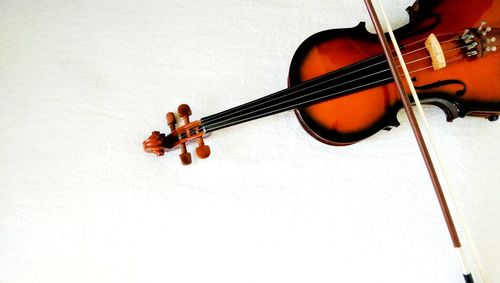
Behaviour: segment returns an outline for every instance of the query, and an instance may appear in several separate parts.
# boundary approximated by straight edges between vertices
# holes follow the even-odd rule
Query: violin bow
[[[395,83],[418,145],[423,158],[432,183],[453,244],[454,248],[457,253],[462,272],[466,283],[473,283],[474,281],[462,248],[461,242],[458,234],[444,194],[433,162],[412,108],[409,98],[405,91],[403,83],[394,58],[388,42],[372,3],[372,0],[364,0],[364,1],[389,64]],[[446,180],[446,175],[442,164],[439,160],[435,144],[432,139],[432,135],[424,113],[401,52],[381,3],[377,0],[379,7],[390,38],[402,69],[407,83],[420,115],[421,115],[427,135],[431,143],[434,154],[438,160],[438,165]],[[464,222],[459,213],[459,217],[462,226],[466,232],[473,251],[481,279],[485,283],[487,282],[482,266],[474,246]]]

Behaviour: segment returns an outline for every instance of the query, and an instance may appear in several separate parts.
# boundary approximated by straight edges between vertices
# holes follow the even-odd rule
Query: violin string
[[[233,125],[249,121],[267,116],[285,111],[291,109],[302,106],[302,105],[314,102],[321,101],[328,98],[332,98],[336,96],[360,89],[362,89],[365,87],[389,82],[393,79],[390,77],[384,79],[369,83],[359,86],[322,96],[311,99],[305,102],[300,102],[281,108],[275,110],[271,110],[267,112],[243,118],[239,117],[239,119],[237,120],[221,121],[223,122],[215,125],[210,125],[209,127],[205,127],[205,132],[211,132]]]
[[[360,68],[348,73],[334,76],[336,72],[342,70],[337,70],[307,81],[295,86],[283,90],[244,104],[204,118],[203,117],[204,122],[212,122],[215,120],[219,120],[229,115],[233,115],[240,112],[248,109],[248,107],[256,107],[262,104],[294,94],[298,91],[302,91],[325,83],[330,82],[361,71],[386,62],[383,58],[382,60],[371,65]],[[349,66],[344,67],[347,68],[352,68],[360,64],[365,63],[377,58],[382,58],[382,55],[377,55]],[[454,41],[460,38],[460,35],[457,36],[442,42],[443,44]],[[421,50],[425,49],[425,45],[424,47],[405,53],[405,56]],[[424,40],[426,38],[406,45],[402,47],[413,45]],[[450,33],[436,35],[439,37],[450,35]],[[315,82],[322,79],[327,79],[317,84],[312,84]]]
[[[443,51],[443,53],[447,53],[453,51],[459,50],[464,48],[468,46],[465,46],[467,45],[463,46],[446,50]],[[412,70],[410,73],[413,73],[421,71],[428,69],[433,66],[426,66],[428,67],[419,68],[421,69]],[[458,60],[447,60],[446,63],[449,64],[454,62]],[[424,58],[430,58],[430,56],[428,56]],[[418,60],[420,60],[419,58]],[[398,67],[400,67],[399,65]],[[407,64],[408,66],[408,63]]]
[[[440,42],[440,44],[444,44],[450,42],[460,40],[460,35],[458,35],[448,40]],[[426,49],[426,46],[423,46],[423,47],[413,50],[403,54],[403,56],[406,56],[413,53],[417,52],[421,50]],[[402,48],[412,45],[425,40],[428,38],[424,38],[420,40],[412,43],[410,44],[405,45]],[[449,32],[448,34],[443,34],[435,36],[437,37],[442,36],[449,35]],[[392,53],[395,53],[395,50],[392,50]],[[456,34],[455,32],[454,34]]]
[[[223,118],[223,117],[237,113],[247,109],[247,107],[253,104],[254,107],[259,105],[257,103],[263,103],[267,102],[267,99],[277,99],[294,93],[283,93],[288,91],[303,87],[301,90],[307,89],[306,86],[313,87],[330,81],[339,79],[346,76],[366,69],[385,62],[387,62],[383,60],[379,62],[356,70],[355,71],[331,78],[318,84],[311,85],[316,81],[324,78],[329,75],[332,75],[335,71],[319,77],[309,80],[298,85],[258,99],[244,104],[227,110],[204,118],[204,121],[208,122],[210,120]],[[354,64],[346,67],[353,67],[361,63],[365,63],[377,58],[384,57],[381,55],[375,56]],[[405,53],[408,54],[415,52],[416,50]],[[457,40],[454,38],[447,41]],[[423,49],[422,47],[417,50]]]
[[[407,65],[421,61],[432,57],[429,55],[424,57],[416,59],[415,60],[406,62],[406,66]],[[452,51],[461,49],[467,47],[466,45],[463,46],[446,50],[442,51],[445,53],[450,52]],[[442,44],[447,42],[451,42],[449,41],[445,41],[440,44]],[[399,64],[397,67],[401,67]]]
[[[287,107],[280,108],[256,115],[244,118],[238,120],[234,120],[230,122],[226,121],[220,121],[223,123],[217,123],[213,125],[201,125],[196,128],[199,130],[203,130],[207,133],[232,125],[252,120],[266,116],[279,113],[289,109],[295,108],[304,104],[305,104],[321,100],[338,95],[349,92],[354,90],[361,89],[368,86],[375,85],[379,83],[383,83],[391,81],[393,77],[390,77],[362,85],[337,92],[332,93],[309,100],[305,102],[302,102],[287,106]],[[245,115],[239,115],[244,117]]]
[[[235,121],[227,125],[221,125],[217,127],[207,129],[203,124],[189,130],[189,134],[193,135],[197,134],[201,132],[205,132],[206,133],[211,132],[227,127],[228,125],[232,125],[236,124],[241,123],[255,119],[273,114],[275,114],[291,108],[294,108],[298,106],[319,100],[325,99],[332,96],[335,96],[343,92],[347,92],[374,84],[385,82],[390,82],[392,79],[392,75],[391,77],[384,79],[378,81],[370,84],[367,84],[353,88],[336,93],[331,93],[308,101],[304,103],[300,103],[290,106],[279,109],[266,113],[262,113],[258,117],[254,116],[245,118],[241,120]],[[450,58],[447,62],[449,64],[453,63],[457,61],[467,58],[463,55],[459,55]],[[413,73],[432,68],[432,66],[427,66],[427,67],[412,71],[409,73]],[[186,134],[179,134],[180,138],[183,139],[189,136]]]
[[[447,60],[446,63],[449,64],[450,64],[459,60],[460,60],[464,59],[464,55],[460,55],[459,58],[455,59],[453,56],[451,60]],[[431,66],[429,66],[414,70],[409,73],[411,74],[417,72],[418,72],[428,69],[433,68],[432,64]]]
[[[353,72],[345,74],[340,75],[336,75],[337,73],[342,71],[348,68],[352,68],[359,65],[372,61],[378,58],[382,58],[382,54],[374,56],[348,66],[342,68],[314,78],[303,82],[297,85],[290,87],[269,95],[260,98],[238,106],[207,117],[202,118],[205,121],[207,121],[229,115],[234,114],[234,110],[235,111],[243,107],[239,112],[252,104],[258,103],[271,98],[280,98],[279,95],[285,94],[285,96],[288,91],[292,91],[301,88],[306,89],[306,86],[316,86],[329,81],[337,79],[379,64],[384,62],[383,60],[371,65],[358,69]],[[318,84],[314,85],[312,84],[316,82],[324,79],[328,79],[327,81],[323,81]]]
[[[316,98],[303,102],[296,103],[291,106],[287,106],[279,109],[280,111],[275,110],[271,110],[270,112],[261,113],[254,116],[248,116],[265,110],[284,104],[311,96],[315,94],[329,90],[348,83],[352,83],[358,80],[363,79],[385,72],[390,71],[390,69],[385,69],[380,71],[372,73],[368,75],[361,77],[345,82],[298,96],[296,96],[286,100],[250,111],[236,116],[230,117],[224,120],[217,122],[212,121],[206,122],[202,119],[202,124],[204,124],[204,127],[207,132],[214,131],[221,128],[226,127],[230,124],[235,124],[266,116],[272,114],[287,110],[291,107],[293,108],[297,106],[303,105],[330,97],[345,93],[354,89],[343,90],[339,92],[335,92],[327,95]],[[430,66],[412,71],[411,73],[424,70],[432,67],[432,65]],[[365,85],[353,88],[358,89],[362,87],[373,85],[372,83]],[[457,48],[446,50],[447,51],[455,50]]]
[[[207,130],[203,124],[189,130],[189,135],[194,135]],[[452,57],[447,60],[447,63],[450,64],[465,58],[463,54],[461,56],[460,54]],[[273,113],[278,113],[291,107],[293,108],[301,104],[306,104],[312,102],[311,100],[294,105],[275,110],[274,109]],[[230,123],[235,124],[258,118],[258,117],[253,116],[251,117],[247,117],[244,121],[240,120]],[[330,96],[334,96],[340,93],[331,93],[326,95],[316,98],[318,100],[327,98]],[[432,68],[432,66],[429,66],[422,68],[409,72],[412,73],[419,72],[423,70]],[[210,131],[214,131],[225,127],[228,125],[223,125],[213,128],[209,128]],[[180,134],[180,138],[184,139],[189,136],[186,134]],[[269,115],[269,113],[261,113],[261,117]],[[348,92],[354,89],[349,89],[342,92]],[[457,48],[446,50],[444,52],[452,50],[456,50]],[[379,83],[385,80],[385,79],[381,80],[375,83]],[[369,85],[364,85],[357,88],[365,87]]]
[[[426,59],[431,58],[432,57],[430,55],[410,61],[406,62],[406,65],[412,64]],[[466,47],[466,45],[464,46],[459,47],[455,48],[442,51],[445,53],[456,50]],[[439,43],[442,45],[448,42],[454,41],[458,40],[455,38]],[[423,47],[416,50],[422,49],[424,49],[427,47]],[[418,70],[421,70],[428,69],[426,68],[428,67],[420,69]],[[397,67],[401,67],[399,64]],[[409,52],[404,55],[410,53],[412,52]]]
[[[259,114],[258,116],[253,116],[244,118],[240,120],[236,120],[231,122],[227,124],[223,124],[213,128],[214,125],[210,125],[210,127],[207,127],[203,124],[190,130],[190,135],[194,135],[201,132],[210,132],[232,125],[248,121],[255,119],[284,111],[293,108],[319,100],[326,99],[330,97],[333,97],[342,93],[365,87],[374,84],[374,83],[371,83],[339,92],[335,93],[330,93],[326,95],[321,96],[314,99],[299,103],[289,106],[278,109],[268,112]],[[450,64],[465,58],[464,55],[459,55],[450,58],[446,63]],[[432,66],[428,66],[423,68],[417,69],[409,73],[413,73],[432,68]],[[391,77],[386,79],[383,79],[376,82],[375,83],[380,83],[386,80],[390,81]],[[189,137],[185,134],[181,134],[179,138],[186,138]]]
[[[203,124],[199,126],[190,130],[190,134],[193,135],[206,130]],[[457,36],[450,39],[441,42],[441,44],[449,43],[450,42],[455,41],[461,37]],[[431,68],[433,66],[429,66],[414,70],[410,73],[418,72],[427,69]],[[464,58],[460,57],[457,58],[455,57],[449,60],[448,59],[448,64]],[[459,47],[445,50],[444,53],[462,48],[466,46],[461,46],[463,47]],[[410,63],[422,60],[431,57],[428,56],[423,58],[408,62]],[[445,34],[440,34],[437,36],[443,36],[450,35],[458,33],[447,33]],[[369,66],[363,68],[367,68],[385,62],[382,61]],[[209,130],[213,131],[222,128],[227,126],[223,126],[215,128]],[[180,138],[185,138],[188,136],[181,133]],[[415,51],[415,50],[408,52],[404,54],[406,55]],[[405,45],[406,46],[415,44],[415,42]],[[306,104],[311,101],[307,101],[303,103]],[[322,99],[328,96],[321,96]],[[252,117],[252,119],[244,119],[247,120],[256,119]],[[329,88],[337,87],[338,86],[332,86]],[[374,56],[369,59],[375,58]],[[266,115],[270,115],[267,112]],[[381,73],[382,71],[376,72]],[[418,49],[423,49],[422,47]],[[318,91],[323,91],[322,89]],[[327,95],[331,96],[332,94]],[[234,122],[231,124],[235,124]],[[423,40],[418,40],[421,41]]]
[[[459,39],[462,32],[460,31],[454,31],[456,32],[441,33],[436,35],[437,38],[446,36],[451,35],[457,35],[457,36],[449,40],[448,41]],[[411,46],[426,40],[427,38],[425,37],[423,38],[407,44],[403,45],[403,47]],[[393,52],[395,52],[394,48],[390,50]],[[440,42],[443,43],[448,42],[446,41]],[[406,53],[402,55],[406,55],[408,53]]]

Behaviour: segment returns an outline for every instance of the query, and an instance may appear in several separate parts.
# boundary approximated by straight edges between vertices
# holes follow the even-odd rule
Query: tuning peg
[[[480,25],[477,30],[478,32],[482,32],[483,28],[487,23],[485,20],[482,20],[480,23]]]
[[[199,158],[204,159],[210,156],[211,151],[209,146],[205,145],[202,137],[201,136],[198,140],[198,146],[196,149],[196,153]]]
[[[180,144],[181,149],[181,153],[179,156],[180,160],[181,160],[182,165],[188,165],[192,163],[192,161],[191,154],[187,151],[185,143],[181,143],[183,144]]]
[[[166,115],[166,117],[167,123],[170,128],[171,131],[173,131],[175,130],[176,120],[175,116],[173,112],[168,112]]]
[[[178,113],[180,117],[182,117],[184,124],[188,124],[189,122],[189,116],[192,115],[192,112],[190,108],[187,104],[180,104],[178,108]]]

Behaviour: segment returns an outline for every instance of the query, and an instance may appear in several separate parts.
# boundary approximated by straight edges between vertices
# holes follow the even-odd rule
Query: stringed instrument
[[[185,123],[177,128],[174,112],[167,113],[166,119],[171,131],[168,135],[155,131],[143,143],[144,150],[159,156],[177,147],[181,150],[180,159],[185,166],[191,163],[191,154],[187,151],[186,142],[197,140],[196,155],[201,158],[210,156],[210,149],[204,142],[204,136],[218,130],[285,111],[294,110],[303,128],[317,140],[332,145],[350,145],[370,136],[383,129],[390,129],[399,125],[396,115],[402,106],[387,60],[382,51],[377,35],[369,33],[363,22],[355,27],[322,31],[310,37],[300,45],[292,59],[289,72],[288,88],[221,112],[204,117],[197,121],[190,121],[191,109],[185,104],[178,107],[178,114]],[[416,89],[423,103],[435,105],[444,111],[448,121],[467,116],[480,116],[494,122],[500,113],[500,85],[497,81],[500,75],[500,1],[487,0],[465,1],[439,1],[419,0],[407,9],[409,23],[393,32],[400,41],[400,49]]]
[[[436,105],[443,110],[449,122],[459,117],[472,116],[484,117],[491,121],[496,121],[500,112],[500,87],[497,81],[500,76],[500,56],[498,51],[500,31],[500,1],[487,0],[469,1],[440,1],[418,0],[407,9],[409,23],[393,32],[381,3],[377,1],[388,31],[388,36],[384,32],[371,0],[364,0],[377,34],[368,33],[364,22],[353,28],[328,30],[315,34],[301,44],[293,57],[289,72],[289,88],[190,123],[191,109],[185,103],[179,106],[178,113],[185,123],[177,129],[175,114],[169,111],[166,117],[171,133],[166,135],[156,131],[143,143],[144,150],[159,156],[176,147],[181,147],[180,159],[183,165],[191,164],[191,155],[186,148],[186,143],[195,139],[199,142],[195,152],[201,159],[210,156],[210,148],[204,144],[203,138],[206,134],[234,125],[293,109],[304,129],[316,139],[329,145],[349,145],[368,137],[381,130],[398,126],[397,112],[404,107],[424,160],[466,283],[475,282],[469,266],[434,164],[412,109],[409,93],[422,117],[436,159],[440,160],[421,103]],[[486,283],[487,279],[475,247],[460,213],[457,211],[460,224],[466,232],[482,282]],[[442,164],[437,162],[449,187]],[[393,50],[389,46],[387,37],[392,40]]]

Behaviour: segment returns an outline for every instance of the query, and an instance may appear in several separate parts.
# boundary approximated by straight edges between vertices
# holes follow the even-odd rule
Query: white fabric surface
[[[141,143],[153,129],[167,130],[163,116],[181,103],[189,103],[197,119],[286,87],[288,65],[297,46],[311,34],[326,29],[352,26],[369,19],[362,1],[159,1],[67,1],[59,0],[21,1],[1,0],[0,13],[0,282],[317,282],[463,282],[457,260],[428,177],[405,115],[400,112],[401,127],[348,147],[331,147],[317,142],[302,130],[292,111],[214,133],[207,140],[213,155],[207,160],[194,159],[192,166],[182,167],[175,151],[160,159],[143,153]],[[499,207],[499,124],[476,118],[461,119],[447,124],[440,109],[425,107],[466,220],[491,282],[500,282]],[[387,0],[390,17],[397,23],[405,22],[404,8],[412,1]],[[469,243],[464,239],[465,254],[470,255]]]

